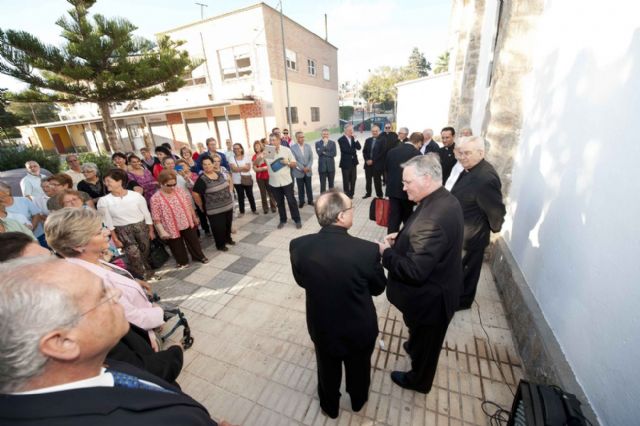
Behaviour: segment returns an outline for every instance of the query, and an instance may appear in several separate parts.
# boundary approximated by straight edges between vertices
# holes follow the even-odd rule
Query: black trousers
[[[463,250],[462,256],[463,278],[463,290],[460,299],[460,308],[470,308],[474,300],[477,288],[484,256],[485,247],[480,249],[470,250]]]
[[[407,377],[411,384],[420,390],[426,392],[431,390],[437,367],[439,356],[445,337],[449,322],[445,317],[439,324],[409,326],[408,352],[411,359],[411,371],[407,372]]]
[[[343,190],[347,196],[353,198],[354,194],[357,174],[357,170],[356,166],[353,166],[349,168],[341,168],[342,172],[343,186]]]
[[[300,204],[304,203],[305,197],[305,191],[306,193],[306,199],[309,204],[313,203],[312,184],[312,176],[306,175],[302,178],[296,178],[298,193],[299,202]]]
[[[415,205],[412,201],[393,197],[389,197],[389,211],[388,230],[388,234],[398,232],[401,224],[405,223],[411,215]]]
[[[276,201],[278,211],[281,223],[285,223],[287,220],[287,216],[285,206],[285,199],[286,199],[292,219],[296,224],[301,222],[298,206],[295,199],[293,191],[293,183],[280,187],[269,186],[270,189]]]
[[[256,205],[253,193],[253,185],[234,184],[235,189],[238,196],[238,201],[239,209],[240,213],[245,214],[245,195],[248,200],[252,211],[252,212],[256,212]]]
[[[369,196],[372,194],[372,180],[376,193],[376,197],[381,198],[383,197],[381,173],[377,172],[373,167],[365,166],[364,170],[365,170],[366,195]]]
[[[342,366],[344,362],[346,379],[346,391],[350,394],[353,411],[359,411],[368,399],[371,369],[371,358],[375,345],[375,339],[369,348],[361,352],[353,353],[343,357],[337,357],[325,352],[316,345],[316,355],[318,374],[318,391],[321,408],[331,417],[338,417],[340,394],[339,390],[342,379]]]
[[[334,185],[335,171],[331,171],[333,172],[319,172],[320,180],[321,193],[325,192],[327,189],[327,181],[328,183],[328,189],[333,189]]]
[[[225,212],[209,215],[208,217],[215,243],[216,248],[220,249],[226,246],[226,243],[231,242],[231,232],[233,216],[233,209]]]
[[[180,235],[178,238],[165,240],[172,254],[178,265],[187,265],[189,262],[189,257],[187,251],[191,254],[191,259],[201,261],[205,259],[197,233],[197,227],[193,228],[189,228],[180,231]]]
[[[196,206],[196,212],[198,216],[200,223],[200,225],[205,233],[206,234],[210,234],[211,232],[207,216],[205,213]]]

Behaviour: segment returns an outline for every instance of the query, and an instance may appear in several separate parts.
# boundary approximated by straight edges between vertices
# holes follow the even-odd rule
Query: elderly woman
[[[144,197],[136,192],[125,189],[127,182],[127,174],[121,169],[112,169],[105,175],[104,182],[111,193],[99,199],[97,207],[102,216],[106,227],[111,231],[115,231],[112,236],[116,246],[123,248],[127,256],[129,269],[137,278],[148,279],[153,275],[148,260],[150,248],[150,240],[155,239],[155,234],[152,219]]]
[[[177,268],[183,268],[189,265],[189,258],[187,251],[191,254],[192,259],[205,263],[209,262],[202,250],[197,234],[198,218],[192,206],[190,194],[177,186],[176,171],[163,170],[159,175],[160,190],[152,197],[150,206],[153,220],[159,236],[167,243],[177,263]]]
[[[183,160],[187,162],[188,168],[196,167],[195,166],[195,160],[194,160],[192,151],[189,147],[185,146],[183,146],[180,150],[180,160]]]
[[[232,181],[238,195],[239,212],[242,216],[245,212],[245,196],[246,196],[253,214],[258,214],[255,201],[253,194],[253,179],[251,175],[251,161],[245,157],[244,149],[241,144],[235,143],[237,144],[233,144],[233,155],[229,157],[229,163],[232,173]]]
[[[107,190],[99,176],[99,169],[95,163],[88,162],[81,165],[81,170],[84,176],[84,180],[80,181],[77,186],[77,190],[87,193],[96,204],[99,198],[107,194]]]
[[[235,244],[231,238],[231,233],[233,214],[233,198],[232,194],[233,188],[229,178],[222,173],[221,162],[221,157],[215,154],[211,157],[204,157],[202,160],[203,174],[199,177],[194,186],[193,191],[194,199],[197,206],[207,215],[213,235],[217,249],[223,251],[229,251],[225,244]]]
[[[76,190],[70,189],[65,189],[55,197],[58,197],[57,203],[61,206],[61,208],[67,207],[78,208],[94,208],[86,204],[80,192]]]
[[[103,227],[102,219],[98,213],[92,209],[63,208],[51,214],[45,224],[45,234],[52,249],[60,256],[68,261],[84,268],[104,279],[105,284],[122,290],[122,295],[119,301],[123,306],[127,320],[131,323],[147,331],[154,349],[158,350],[153,329],[159,327],[164,324],[164,313],[162,308],[149,302],[146,291],[150,289],[147,284],[136,280],[125,270],[117,267],[102,260],[103,255],[108,249],[110,230]]]
[[[128,179],[136,181],[143,189],[143,194],[148,204],[158,188],[158,184],[152,173],[145,167],[141,158],[134,154],[128,155],[129,172],[127,173]]]
[[[268,213],[270,206],[272,214],[276,212],[276,203],[268,187],[269,177],[268,166],[265,160],[264,153],[264,142],[256,140],[253,145],[254,153],[252,158],[254,173],[255,171],[257,184],[260,192],[264,215]]]

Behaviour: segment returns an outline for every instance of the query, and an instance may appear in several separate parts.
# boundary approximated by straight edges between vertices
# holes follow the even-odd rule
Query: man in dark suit
[[[403,189],[402,175],[403,171],[401,165],[413,157],[420,155],[418,148],[422,144],[423,138],[422,134],[418,132],[414,132],[409,140],[393,149],[387,155],[385,166],[387,177],[386,195],[389,197],[389,209],[388,232],[390,234],[399,231],[401,223],[406,223],[407,219],[411,216],[415,203],[408,199],[406,193]]]
[[[290,242],[291,263],[295,281],[306,291],[306,310],[308,331],[315,347],[318,372],[318,393],[322,410],[331,418],[338,417],[342,366],[344,362],[346,374],[346,390],[350,394],[352,409],[358,412],[367,401],[370,381],[370,362],[378,333],[377,317],[372,297],[383,293],[386,281],[377,244],[348,235],[348,230],[353,224],[353,204],[345,194],[332,189],[320,196],[316,203],[316,215],[322,228],[319,233],[296,238]]]
[[[441,136],[443,147],[439,149],[439,153],[442,167],[443,178],[443,182],[446,182],[451,172],[451,171],[457,160],[455,156],[455,129],[452,127],[444,127],[441,131]]]
[[[10,333],[0,333],[0,348],[15,347],[13,352],[0,352],[0,363],[3,367],[3,373],[0,377],[0,424],[22,424],[55,426],[132,424],[141,425],[216,425],[204,407],[168,383],[146,372],[115,362],[105,361],[106,354],[127,331],[128,327],[122,306],[117,302],[122,292],[85,269],[61,260],[40,257],[14,260],[0,266],[0,319],[4,327],[11,327]]]
[[[376,125],[372,125],[372,136],[366,139],[363,151],[363,155],[365,162],[364,166],[366,183],[366,193],[363,199],[369,198],[371,195],[372,180],[373,181],[377,198],[383,198],[382,183],[381,178],[384,165],[384,156],[385,154],[383,144],[380,139],[380,128]],[[378,168],[382,171],[377,172]],[[379,163],[381,167],[377,167]]]
[[[392,129],[391,123],[386,123],[384,126],[384,131],[380,134],[380,138],[382,143],[381,148],[383,150],[383,154],[381,160],[386,160],[386,155],[390,149],[395,148],[398,144],[398,137],[397,133],[393,132]],[[382,174],[382,179],[383,185],[386,185],[387,179],[386,172],[384,171],[384,167],[383,165],[380,171]]]
[[[420,149],[421,154],[425,155],[431,152],[438,154],[440,148],[438,144],[433,140],[433,129],[425,129],[423,132],[424,141],[422,146]]]
[[[357,150],[361,150],[361,144],[353,137],[353,127],[351,124],[347,124],[344,128],[344,134],[337,140],[341,151],[340,167],[342,171],[343,183],[343,190],[348,197],[352,199],[354,195],[356,178],[357,176],[357,166],[359,163],[357,156]]]
[[[327,182],[329,190],[330,189],[334,188],[335,166],[335,157],[337,153],[336,145],[335,141],[329,139],[329,130],[325,128],[321,133],[322,138],[315,143],[315,147],[318,158],[318,171],[320,179],[321,193],[325,192],[327,188]]]
[[[477,136],[462,138],[458,147],[459,161],[464,169],[450,192],[459,200],[463,210],[465,227],[462,261],[464,280],[464,289],[460,299],[460,309],[469,309],[474,300],[483,260],[484,252],[490,241],[490,232],[500,232],[506,211],[502,198],[501,181],[493,166],[484,159],[485,151],[484,138]]]
[[[436,370],[439,355],[447,329],[457,306],[462,284],[461,253],[463,234],[463,219],[461,205],[442,185],[441,165],[437,156],[431,154],[413,158],[404,164],[403,178],[404,186],[410,200],[418,203],[416,210],[400,233],[388,235],[380,246],[384,265],[389,274],[387,292],[388,300],[401,311],[409,332],[409,339],[403,346],[411,358],[411,370],[407,372],[395,371],[391,373],[392,381],[402,387],[424,393],[430,392]]]

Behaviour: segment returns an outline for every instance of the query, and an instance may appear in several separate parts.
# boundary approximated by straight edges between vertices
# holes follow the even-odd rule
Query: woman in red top
[[[268,188],[269,175],[268,170],[268,166],[264,158],[264,145],[259,141],[255,141],[253,146],[255,154],[252,156],[253,168],[256,174],[256,179],[260,192],[264,214],[269,213],[269,204],[271,207],[271,212],[276,213],[276,204],[272,195]],[[268,201],[266,200],[268,195]]]
[[[159,175],[160,190],[151,197],[151,215],[159,236],[167,243],[177,263],[178,268],[186,267],[189,263],[188,250],[192,258],[206,264],[208,260],[204,254],[197,234],[198,218],[192,206],[190,195],[182,189],[177,187],[177,177],[175,172],[171,170],[162,170]]]

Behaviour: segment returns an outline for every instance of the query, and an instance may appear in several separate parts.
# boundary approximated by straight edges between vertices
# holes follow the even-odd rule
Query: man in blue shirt
[[[218,151],[217,149],[218,147],[216,138],[211,137],[206,139],[207,151],[203,152],[198,158],[194,167],[192,171],[199,173],[202,171],[202,159],[210,157],[214,154],[218,154],[221,158],[221,166],[225,168],[228,172],[230,170],[228,161],[224,153]]]
[[[27,218],[32,224],[33,233],[43,247],[48,248],[44,234],[43,224],[45,217],[41,211],[32,201],[25,197],[13,197],[11,193],[11,187],[7,184],[3,182],[0,182],[0,203],[4,205],[7,213],[12,213],[19,214]]]

